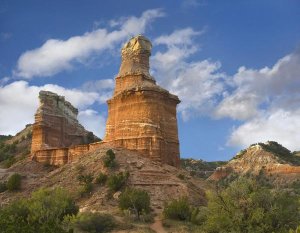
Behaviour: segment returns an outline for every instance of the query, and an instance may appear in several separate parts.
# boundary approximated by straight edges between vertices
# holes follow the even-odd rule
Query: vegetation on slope
[[[181,159],[181,167],[186,170],[190,172],[190,174],[194,176],[194,175],[202,178],[206,178],[210,176],[215,170],[218,167],[225,165],[227,162],[225,161],[218,161],[208,162],[201,160],[190,159],[192,158],[188,159]]]
[[[30,149],[32,133],[32,129],[31,125],[27,125],[25,129],[18,133],[14,136],[8,135],[9,136],[4,135],[0,135],[0,162],[3,167],[7,168],[9,167],[19,160],[23,158],[30,153]]]
[[[259,143],[253,144],[247,149],[242,150],[232,159],[237,159],[242,158],[245,153],[247,153],[247,150],[252,147],[255,146],[259,146],[264,150],[271,153],[277,157],[284,163],[289,163],[293,165],[299,166],[300,164],[300,156],[298,156],[298,152],[292,152],[280,144],[274,141],[269,141],[265,143]]]

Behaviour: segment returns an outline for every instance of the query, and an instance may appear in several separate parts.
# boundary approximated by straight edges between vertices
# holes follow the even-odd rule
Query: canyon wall
[[[180,102],[177,96],[171,94],[166,90],[157,85],[154,78],[149,74],[149,60],[152,46],[150,40],[140,35],[131,39],[122,49],[122,61],[119,73],[116,79],[116,83],[113,97],[107,101],[108,107],[108,117],[106,127],[106,132],[104,141],[112,143],[116,146],[122,147],[139,152],[140,154],[153,160],[169,164],[177,167],[180,165],[178,133],[176,113],[176,105]]]

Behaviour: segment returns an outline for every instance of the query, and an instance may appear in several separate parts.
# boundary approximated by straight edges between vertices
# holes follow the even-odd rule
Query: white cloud
[[[157,52],[152,59],[153,75],[157,78],[158,82],[172,93],[178,95],[181,101],[178,109],[181,113],[184,119],[188,119],[191,115],[204,114],[206,115],[210,113],[217,101],[218,96],[222,94],[223,88],[222,79],[226,76],[218,71],[221,66],[219,62],[214,62],[207,60],[188,62],[188,58],[200,49],[194,41],[194,37],[204,32],[196,32],[191,28],[184,28],[186,29],[177,30],[169,35],[164,35],[159,37],[154,40],[154,44],[159,45],[163,45],[167,47],[166,52]]]
[[[234,119],[238,119],[243,121],[240,126],[234,129],[229,139],[229,144],[237,146],[247,146],[255,142],[271,140],[277,141],[292,150],[299,150],[300,146],[299,142],[300,136],[298,132],[300,125],[300,52],[299,50],[278,60],[272,68],[266,67],[258,70],[241,67],[232,79],[233,91],[227,94],[216,109],[215,113],[217,117],[229,117]]]
[[[105,129],[106,123],[106,119],[103,115],[94,110],[90,109],[85,109],[87,110],[81,111],[79,113],[78,118],[80,122],[87,130],[91,131],[100,138],[103,138],[104,136]]]
[[[73,105],[83,111],[96,102],[100,97],[99,93],[92,92],[88,92],[77,89],[67,89],[60,86],[51,84],[47,84],[42,86],[31,86],[25,81],[16,81],[5,86],[0,86],[0,107],[1,111],[0,118],[0,134],[14,134],[18,132],[24,128],[26,124],[34,122],[34,115],[36,110],[38,106],[38,94],[40,90],[46,90],[55,92],[66,97],[66,100],[70,101]]]
[[[229,137],[228,144],[234,146],[245,147],[253,143],[260,141],[275,140],[293,150],[300,149],[300,135],[297,131],[300,127],[300,50],[294,52],[280,59],[271,67],[266,67],[259,69],[249,69],[243,66],[238,69],[237,73],[232,76],[228,76],[220,71],[221,64],[207,59],[190,61],[191,56],[199,50],[197,43],[195,43],[195,37],[202,33],[194,31],[191,27],[181,30],[177,30],[169,35],[164,35],[159,37],[154,40],[154,44],[165,46],[166,50],[156,52],[152,58],[153,76],[157,78],[159,84],[178,96],[182,101],[178,109],[185,119],[192,115],[207,115],[216,118],[221,118],[228,117],[236,120],[240,120],[240,125],[234,129]]]
[[[110,32],[105,29],[99,29],[89,32],[88,32],[81,36],[75,36],[66,40],[52,39],[47,40],[41,47],[23,53],[18,60],[16,69],[14,73],[15,76],[29,79],[35,77],[52,76],[64,70],[68,70],[73,69],[74,62],[83,62],[95,52],[100,53],[107,49],[110,49],[125,40],[130,36],[145,32],[146,26],[156,18],[164,16],[164,13],[159,9],[154,9],[152,10],[148,10],[142,13],[141,17],[136,17],[132,16],[121,21],[119,30],[111,31]]]
[[[300,126],[300,109],[295,111],[286,111],[279,109],[277,111],[256,117],[246,122],[239,127],[234,129],[229,139],[229,145],[245,147],[248,147],[250,144],[258,142],[265,142],[270,140],[278,142],[291,150],[299,150],[300,148],[299,141],[300,143],[300,136],[299,132]]]
[[[114,87],[114,79],[101,79],[103,80],[89,81],[83,84],[82,89],[86,91],[92,92],[96,92],[100,94],[100,96],[98,100],[99,103],[106,103],[106,101],[110,98],[111,98]]]
[[[275,65],[271,68],[266,67],[258,70],[252,69],[247,69],[244,67],[239,68],[238,72],[232,78],[233,91],[225,97],[216,110],[216,117],[225,117],[227,116],[236,119],[244,120],[249,119],[259,114],[260,110],[264,110],[262,106],[267,106],[267,108],[271,107],[277,109],[279,102],[281,108],[289,109],[295,107],[294,99],[300,99],[300,52],[298,51],[288,55],[277,61]],[[296,107],[300,107],[300,105],[296,106]]]

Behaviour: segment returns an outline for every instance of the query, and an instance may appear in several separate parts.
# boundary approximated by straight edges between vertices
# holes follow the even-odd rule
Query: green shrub
[[[191,212],[191,217],[190,219],[191,223],[198,225],[201,225],[206,221],[208,212],[207,209],[207,207],[203,206],[202,206],[198,208],[193,208],[193,210]]]
[[[140,215],[143,213],[148,214],[150,211],[150,197],[149,195],[146,191],[132,188],[128,188],[120,195],[119,200],[119,206],[121,210],[129,210],[134,213],[138,220],[139,218],[140,220]]]
[[[7,189],[10,191],[15,191],[20,189],[21,185],[21,175],[17,173],[16,173],[12,175],[11,175],[7,182]]]
[[[299,196],[281,189],[279,190],[274,189],[272,190],[259,184],[256,180],[243,177],[241,177],[230,183],[227,188],[218,189],[214,192],[208,192],[208,211],[207,220],[205,223],[206,232],[210,233],[221,232],[228,232],[245,233],[260,232],[264,233],[275,232],[280,232],[285,233],[290,229],[294,229],[298,226],[300,219],[299,206],[300,208]]]
[[[84,174],[79,174],[77,178],[78,180],[82,185],[80,188],[80,192],[79,190],[81,196],[84,196],[86,194],[91,193],[93,189],[93,185],[92,183],[93,179],[93,175],[92,174],[82,175]]]
[[[62,221],[65,216],[70,215],[77,214],[79,208],[74,203],[74,201],[69,197],[67,192],[59,188],[53,190],[47,189],[41,189],[33,193],[31,198],[18,200],[5,207],[0,209],[0,228],[2,233],[25,232],[32,233],[36,232],[47,233],[53,232],[58,233],[66,233],[62,227]]]
[[[1,193],[7,190],[7,183],[5,182],[0,182],[0,193]]]
[[[98,213],[82,212],[84,213],[79,213],[77,216],[69,217],[69,232],[73,232],[75,229],[75,232],[82,232],[97,233],[108,232],[114,229],[116,225],[114,219],[111,215]]]
[[[181,198],[173,200],[168,203],[166,203],[163,212],[163,214],[165,218],[183,221],[187,221],[190,220],[191,214],[191,210],[190,206],[186,197],[181,197]]]
[[[87,183],[91,183],[93,180],[93,176],[92,174],[88,174],[84,175],[85,174],[80,174],[77,176],[77,180],[82,183],[86,184]]]
[[[96,178],[96,183],[102,185],[104,185],[106,183],[107,179],[107,175],[101,172],[100,172],[98,176]]]
[[[15,163],[16,163],[16,161],[15,157],[11,156],[7,159],[5,161],[4,159],[3,165],[5,168],[9,168],[10,167]]]
[[[129,173],[125,173],[121,172],[119,174],[115,174],[109,177],[107,181],[107,184],[110,190],[115,192],[119,190],[125,185],[129,175]]]
[[[106,155],[103,158],[103,163],[104,167],[111,168],[115,167],[116,166],[115,155],[115,154],[112,149],[110,149],[106,151]]]
[[[177,177],[182,180],[186,179],[184,178],[186,177],[182,174],[178,174]]]

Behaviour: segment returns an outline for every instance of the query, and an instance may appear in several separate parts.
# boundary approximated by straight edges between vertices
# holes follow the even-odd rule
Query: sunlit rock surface
[[[180,166],[178,133],[176,113],[176,105],[180,102],[177,96],[171,94],[166,90],[158,86],[149,72],[149,60],[152,46],[150,40],[140,35],[131,39],[122,49],[122,61],[119,73],[116,79],[116,83],[113,97],[107,101],[108,105],[108,118],[106,126],[105,142],[111,142],[115,145],[139,152],[144,156],[154,160],[176,166]]]

